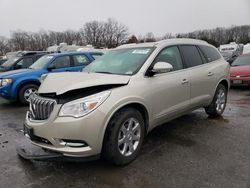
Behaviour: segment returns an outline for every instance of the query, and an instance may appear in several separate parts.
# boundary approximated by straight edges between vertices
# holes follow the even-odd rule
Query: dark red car
[[[245,54],[240,56],[231,64],[230,73],[230,77],[231,85],[234,86],[250,86],[250,54]]]

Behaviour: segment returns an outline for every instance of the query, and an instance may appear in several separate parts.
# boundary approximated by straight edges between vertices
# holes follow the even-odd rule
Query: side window
[[[75,55],[73,56],[74,66],[79,66],[86,65],[90,63],[89,59],[84,55]]]
[[[201,58],[201,56],[196,46],[188,45],[184,45],[179,47],[184,59],[185,63],[185,66],[186,64],[187,68],[197,66],[203,64],[203,62]]]
[[[92,54],[92,57],[95,59],[97,59],[103,55],[101,54]]]
[[[158,54],[153,63],[154,64],[158,62],[166,62],[170,63],[173,67],[173,70],[178,70],[183,69],[183,66],[181,57],[178,47],[174,46],[173,47],[169,47],[163,50]]]
[[[215,61],[221,58],[221,57],[218,51],[212,47],[208,46],[199,46],[199,47],[204,54],[208,63],[209,62]]]
[[[55,67],[55,69],[63,68],[70,67],[70,57],[68,56],[64,56],[56,58],[53,62],[53,64]]]
[[[35,60],[37,60],[44,55],[37,55],[35,58]]]
[[[16,65],[17,68],[27,68],[33,64],[33,59],[31,58],[24,58],[20,60]]]

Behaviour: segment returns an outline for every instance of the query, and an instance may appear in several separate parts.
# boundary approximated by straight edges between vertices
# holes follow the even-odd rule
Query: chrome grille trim
[[[57,104],[56,100],[47,98],[41,97],[37,95],[33,94],[30,98],[29,118],[31,120],[41,121],[49,119],[49,118],[51,114],[54,109],[55,105]]]

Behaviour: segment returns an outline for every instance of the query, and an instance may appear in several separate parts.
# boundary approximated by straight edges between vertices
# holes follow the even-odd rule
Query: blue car
[[[36,93],[39,87],[40,83],[40,77],[44,74],[59,72],[63,72],[67,71],[74,72],[80,71],[87,65],[93,61],[97,57],[103,54],[100,52],[73,52],[69,53],[64,53],[48,54],[43,56],[27,69],[23,69],[0,73],[0,97],[4,98],[8,100],[17,101],[21,102],[23,104],[29,104],[29,97],[31,93]]]

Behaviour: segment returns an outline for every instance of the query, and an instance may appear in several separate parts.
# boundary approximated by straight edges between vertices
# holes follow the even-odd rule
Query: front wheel
[[[29,103],[29,98],[31,94],[36,94],[38,90],[38,86],[34,84],[26,84],[28,85],[24,85],[20,90],[18,96],[19,94],[18,98],[19,96],[19,101],[21,104],[28,105]]]
[[[216,117],[221,116],[225,109],[227,100],[227,92],[228,92],[224,85],[220,84],[219,84],[217,88],[212,102],[209,106],[205,107],[205,109],[206,113],[212,117]]]
[[[111,120],[108,125],[105,135],[102,154],[104,158],[108,161],[117,165],[124,165],[129,163],[133,161],[137,156],[141,148],[145,133],[145,124],[142,116],[140,112],[133,108],[124,108],[116,113]]]

